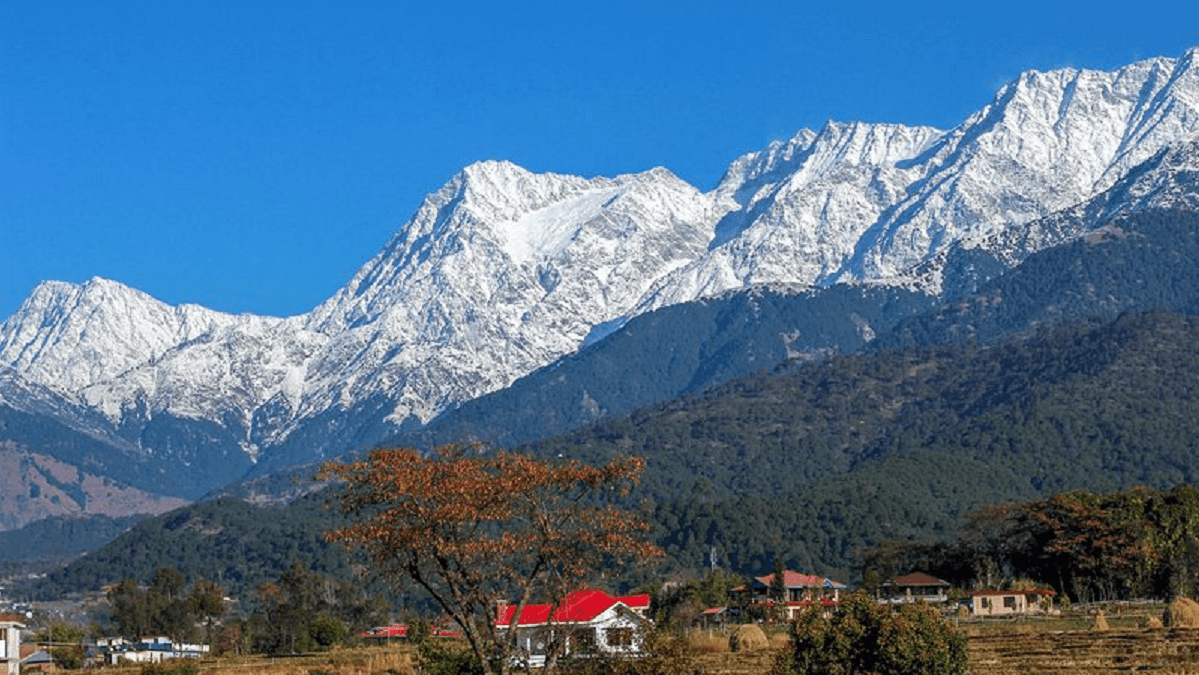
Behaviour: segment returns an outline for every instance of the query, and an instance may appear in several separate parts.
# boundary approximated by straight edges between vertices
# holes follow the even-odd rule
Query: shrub
[[[444,645],[438,640],[426,639],[418,647],[420,672],[427,675],[482,675],[484,671],[481,661],[470,651],[453,649]]]
[[[844,673],[877,673],[881,675],[963,675],[967,670],[966,638],[946,622],[934,608],[922,602],[902,605],[894,611],[875,603],[863,594],[855,593],[844,597],[839,607],[831,617],[825,618],[820,607],[810,607],[792,626],[791,646],[776,662],[774,672],[801,675],[840,675]]]
[[[81,647],[77,646],[67,646],[50,649],[50,654],[54,663],[59,669],[68,670],[79,669],[83,664],[83,651]]]
[[[321,649],[327,649],[344,640],[348,633],[348,629],[342,621],[325,613],[320,613],[308,624],[308,633],[313,642]]]

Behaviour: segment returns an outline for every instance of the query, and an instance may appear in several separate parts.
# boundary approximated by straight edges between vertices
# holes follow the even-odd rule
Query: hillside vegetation
[[[721,563],[740,572],[768,571],[777,555],[797,568],[849,577],[865,549],[888,539],[947,540],[958,533],[965,513],[1004,500],[1025,500],[1077,488],[1107,491],[1140,484],[1161,487],[1195,481],[1199,457],[1191,430],[1199,412],[1199,318],[1150,311],[1130,313],[1111,321],[1078,322],[1044,329],[1029,338],[992,345],[946,345],[840,357],[743,379],[697,396],[647,410],[532,447],[533,452],[598,461],[621,452],[647,457],[645,477],[633,498],[644,501],[671,569],[704,567],[715,553]],[[287,507],[258,508],[229,498],[205,503],[142,522],[109,545],[75,563],[50,580],[62,588],[87,589],[131,575],[146,577],[163,564],[237,588],[247,588],[301,559],[328,573],[349,574],[348,562],[320,538],[334,519],[318,493]]]
[[[650,499],[664,547],[682,566],[702,565],[715,547],[735,570],[768,570],[776,554],[807,569],[849,571],[861,549],[885,538],[936,538],[955,533],[962,515],[982,505],[1080,488],[1103,491],[1140,484],[1163,487],[1194,480],[1198,456],[1192,428],[1199,416],[1199,319],[1151,311],[1124,315],[1111,322],[1078,322],[1043,329],[1031,337],[988,346],[972,344],[911,348],[868,355],[853,355],[755,377],[536,446],[536,452],[598,460],[620,451],[649,458],[641,495]]]

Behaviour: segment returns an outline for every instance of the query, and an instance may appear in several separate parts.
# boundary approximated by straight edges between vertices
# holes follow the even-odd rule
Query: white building
[[[16,675],[20,672],[21,631],[25,628],[24,617],[13,614],[0,614],[0,661],[4,668],[2,675]]]
[[[597,589],[571,592],[556,606],[549,604],[526,605],[517,618],[515,606],[502,606],[497,615],[497,627],[507,630],[515,629],[521,656],[531,667],[542,667],[551,648],[561,646],[561,656],[594,654],[615,655],[636,655],[641,653],[643,633],[648,621],[644,615],[649,606],[649,595],[613,597]]]

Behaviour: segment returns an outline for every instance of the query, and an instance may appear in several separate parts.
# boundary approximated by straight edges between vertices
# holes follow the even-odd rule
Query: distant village
[[[614,596],[598,589],[572,591],[558,604],[528,604],[517,614],[517,607],[502,602],[496,609],[496,628],[516,631],[519,649],[533,668],[542,664],[553,634],[566,630],[565,654],[637,655],[642,650],[642,637],[651,620],[651,594]],[[704,609],[694,618],[693,627],[710,630],[748,623],[778,623],[793,620],[815,605],[826,615],[835,612],[848,588],[846,584],[826,577],[783,569],[781,584],[773,573],[753,578],[728,590],[726,604]],[[978,590],[955,593],[949,583],[921,571],[886,580],[875,588],[872,599],[881,604],[924,602],[942,607],[947,615],[969,618],[1056,614],[1055,591],[1043,588]],[[198,659],[211,655],[211,645],[176,641],[164,635],[95,637],[82,643],[84,665],[96,666],[129,663],[158,663],[168,659]],[[0,675],[57,670],[50,644],[37,640],[30,629],[34,611],[15,612],[12,607],[0,616],[0,662],[5,665]],[[374,627],[356,636],[364,643],[384,643],[413,640],[415,627],[402,623]],[[424,626],[426,638],[451,639],[459,636],[454,626]]]

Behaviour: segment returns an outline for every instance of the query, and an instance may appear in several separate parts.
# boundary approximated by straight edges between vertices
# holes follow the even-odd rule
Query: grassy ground
[[[1117,609],[1106,616],[1109,630],[1094,629],[1094,616],[1081,611],[1058,617],[1010,621],[961,622],[958,627],[969,636],[970,675],[1097,675],[1101,673],[1154,673],[1162,675],[1199,674],[1199,629],[1143,629],[1149,616],[1160,616],[1160,608],[1146,607],[1134,609]],[[202,675],[230,675],[234,673],[256,675],[416,675],[414,650],[405,645],[386,647],[342,649],[325,654],[275,659],[260,657],[210,659],[199,662]],[[760,675],[767,672],[779,652],[787,646],[784,629],[768,630],[769,646],[753,652],[730,652],[726,635],[718,631],[696,631],[688,636],[699,672],[709,675]],[[140,667],[106,668],[105,672],[114,675],[141,675]]]

